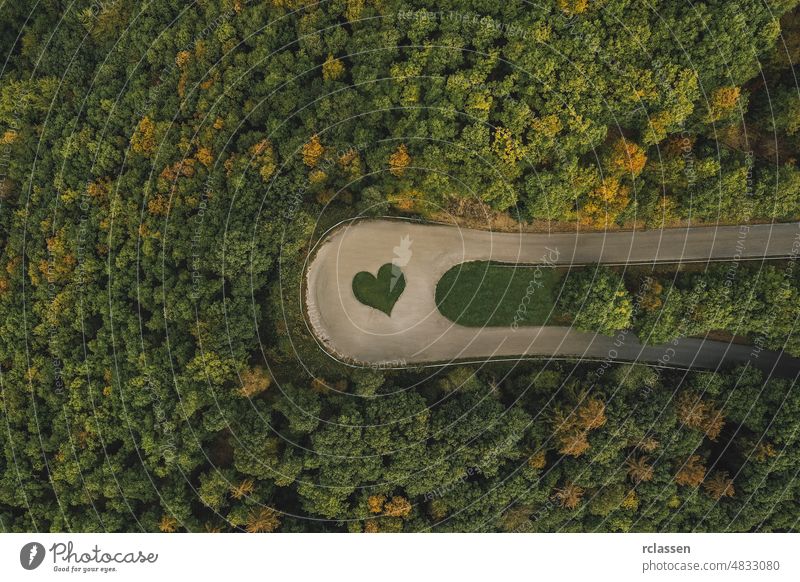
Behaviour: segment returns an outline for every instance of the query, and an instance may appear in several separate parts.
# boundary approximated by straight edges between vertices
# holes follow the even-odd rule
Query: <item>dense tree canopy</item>
[[[297,0],[95,1],[4,3],[0,11],[0,347],[0,530],[7,531],[728,531],[797,529],[800,397],[796,385],[749,370],[687,373],[613,364],[529,363],[399,371],[345,366],[324,354],[308,331],[300,298],[305,262],[319,235],[343,218],[390,214],[524,228],[565,223],[583,229],[796,219],[800,213],[798,93],[794,75],[800,36],[797,0],[599,1],[328,0],[314,4]],[[725,266],[714,268],[689,330],[679,329],[682,307],[702,279],[683,273],[678,284],[659,274],[663,292],[649,294],[650,311],[615,293],[635,293],[641,278],[606,271],[577,326],[632,327],[652,339],[717,330],[756,337],[777,348],[793,333],[798,291],[775,266],[757,271],[752,284],[726,291]],[[613,318],[601,312],[614,302]]]

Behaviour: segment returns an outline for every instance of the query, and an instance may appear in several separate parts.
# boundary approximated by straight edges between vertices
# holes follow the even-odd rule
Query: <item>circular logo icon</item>
[[[27,570],[33,570],[40,566],[45,557],[45,549],[43,545],[37,542],[30,542],[23,546],[20,552],[20,562],[23,568]]]

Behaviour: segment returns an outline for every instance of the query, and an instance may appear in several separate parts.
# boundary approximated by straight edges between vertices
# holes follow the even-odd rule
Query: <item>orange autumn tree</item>
[[[280,517],[277,511],[269,507],[265,507],[251,511],[247,518],[246,529],[247,533],[267,533],[275,531],[280,525]]]
[[[647,161],[647,157],[644,150],[637,144],[624,138],[620,138],[614,144],[606,161],[607,171],[613,175],[621,177],[626,175],[634,178],[639,176],[643,170]]]
[[[725,423],[725,419],[721,410],[715,408],[711,402],[704,401],[698,396],[691,392],[683,392],[677,397],[675,406],[679,421],[689,428],[700,430],[711,440],[714,442],[719,435]]]
[[[255,487],[253,479],[246,479],[236,485],[232,485],[230,488],[230,494],[234,499],[239,500],[250,495],[253,491]]]
[[[705,479],[706,470],[703,459],[700,455],[691,455],[680,468],[675,476],[675,482],[680,485],[694,487],[699,486]]]
[[[397,517],[406,518],[411,514],[412,506],[410,502],[405,498],[401,496],[395,496],[382,507],[385,514],[391,517]]]
[[[606,423],[605,406],[602,401],[593,397],[586,399],[578,406],[568,411],[558,408],[553,416],[553,429],[561,454],[579,457],[590,448],[588,437],[590,431],[598,429]]]
[[[733,479],[731,479],[726,471],[718,471],[702,485],[709,496],[716,501],[718,501],[724,497],[733,497],[735,494],[735,489],[733,483]]]
[[[583,497],[584,491],[583,487],[578,486],[571,482],[567,482],[564,487],[556,490],[554,497],[563,508],[570,509],[575,509],[578,505]]]
[[[419,204],[423,197],[422,193],[417,190],[411,189],[387,196],[387,201],[397,209],[406,212],[412,212],[418,209]]]
[[[647,162],[647,157],[643,148],[634,142],[621,138],[614,142],[609,153],[605,156],[603,164],[606,173],[598,185],[589,192],[588,199],[581,209],[581,222],[586,225],[601,228],[607,227],[617,221],[620,215],[629,206],[631,187],[622,183],[623,179],[633,180],[641,174]]]
[[[539,470],[543,469],[546,465],[546,453],[544,450],[540,450],[529,457],[527,463],[529,468],[535,470]]]
[[[382,512],[384,505],[386,501],[386,496],[381,494],[376,494],[378,495],[373,495],[368,498],[367,503],[370,513],[377,514]]]

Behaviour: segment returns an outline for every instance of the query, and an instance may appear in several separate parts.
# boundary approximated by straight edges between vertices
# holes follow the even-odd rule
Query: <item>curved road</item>
[[[476,260],[534,264],[548,262],[561,265],[606,264],[651,264],[659,262],[690,262],[788,257],[795,258],[800,250],[800,223],[722,227],[707,227],[603,233],[576,233],[540,234],[498,233],[398,220],[379,219],[348,222],[331,230],[318,245],[307,271],[305,298],[310,327],[329,353],[340,359],[362,365],[391,368],[456,360],[484,360],[528,356],[657,363],[664,366],[715,369],[721,365],[750,362],[756,367],[791,377],[800,372],[800,360],[781,354],[725,342],[686,338],[661,346],[642,346],[632,333],[620,333],[616,338],[577,331],[566,326],[473,328],[457,325],[440,314],[435,303],[435,288],[442,275],[456,264]],[[379,267],[394,260],[401,265],[407,283],[390,316],[360,303],[352,293],[352,279],[359,270],[376,274]]]

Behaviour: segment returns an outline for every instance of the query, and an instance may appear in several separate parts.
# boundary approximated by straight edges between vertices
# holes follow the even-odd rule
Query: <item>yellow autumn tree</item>
[[[175,63],[178,68],[184,68],[189,61],[191,57],[191,53],[187,50],[183,50],[178,52],[175,59]]]
[[[238,388],[237,393],[241,396],[247,398],[253,397],[263,392],[268,389],[271,383],[271,378],[268,372],[260,366],[257,366],[248,370],[241,374],[242,385]]]
[[[176,518],[170,515],[163,515],[159,523],[159,531],[166,533],[173,533],[177,531],[178,527],[178,522]]]
[[[269,140],[265,139],[258,142],[252,146],[250,152],[253,157],[253,163],[257,165],[259,169],[259,174],[263,181],[267,181],[275,171],[276,167],[276,159],[273,146]]]
[[[339,79],[345,73],[345,67],[341,60],[337,59],[331,54],[329,54],[322,67],[323,79],[326,81],[331,81]]]
[[[167,197],[161,194],[157,194],[148,200],[147,204],[148,212],[155,216],[166,216],[169,212],[170,205]]]
[[[364,0],[347,0],[346,5],[345,16],[349,23],[359,19],[363,10],[364,6]]]
[[[387,201],[397,209],[406,212],[412,212],[416,210],[422,198],[422,194],[419,190],[407,190],[387,196]]]
[[[391,517],[398,517],[405,518],[409,516],[412,510],[412,505],[407,499],[401,496],[395,496],[383,506],[384,514]]]
[[[554,138],[563,128],[561,121],[557,115],[546,115],[548,116],[534,118],[531,122],[531,126],[535,133],[540,134],[548,138]]]
[[[381,494],[379,494],[370,496],[367,500],[367,503],[370,513],[377,514],[383,511],[384,504],[386,501],[386,496]]]
[[[732,86],[716,88],[712,93],[709,101],[708,112],[706,118],[706,122],[716,122],[726,117],[738,105],[741,94],[741,91],[739,87]]]
[[[411,158],[406,148],[405,144],[401,144],[392,154],[389,159],[390,173],[396,176],[402,176],[405,170],[411,162]]]
[[[608,177],[598,186],[589,193],[588,201],[583,206],[580,219],[583,224],[599,227],[605,227],[615,222],[621,213],[629,205],[629,188],[620,184],[619,179],[612,177]]]
[[[91,182],[87,186],[87,195],[93,199],[102,201],[106,200],[111,189],[111,180],[108,178],[102,178]]]
[[[613,175],[635,177],[639,176],[644,168],[647,161],[647,157],[643,149],[635,143],[620,137],[614,144],[607,160],[608,171]]]
[[[585,12],[588,6],[588,0],[558,0],[559,7],[566,15],[571,16]]]
[[[234,499],[239,500],[250,495],[254,489],[254,481],[251,479],[245,479],[237,485],[232,485],[230,489],[230,494]]]
[[[319,185],[324,183],[327,179],[327,173],[320,169],[313,169],[309,174],[309,180],[310,184],[315,185]]]
[[[495,154],[506,163],[510,164],[514,164],[524,157],[525,153],[525,148],[523,144],[515,138],[509,129],[501,127],[495,129],[494,139],[492,144],[492,148]]]
[[[348,174],[353,177],[360,176],[362,172],[361,163],[361,159],[356,149],[351,148],[339,157],[338,164]]]
[[[647,127],[643,135],[643,141],[647,144],[655,144],[663,140],[667,136],[669,128],[674,122],[675,115],[669,110],[657,112],[649,116],[647,123]]]
[[[639,506],[639,502],[638,497],[635,490],[630,490],[626,495],[621,504],[620,507],[624,509],[633,511],[637,510]]]
[[[314,377],[311,382],[311,390],[316,393],[321,394],[326,393],[332,389],[328,382],[324,378]]]
[[[534,470],[538,470],[543,469],[546,465],[546,453],[543,449],[534,454],[529,457],[527,463],[529,468]]]
[[[149,156],[156,150],[156,125],[148,116],[144,116],[139,123],[131,138],[131,148],[134,152]]]
[[[303,161],[307,166],[312,167],[316,166],[322,158],[325,150],[324,146],[322,144],[318,135],[314,134],[308,142],[302,148]]]
[[[209,168],[213,162],[213,157],[212,150],[208,147],[199,147],[195,156],[201,164],[207,168]]]

